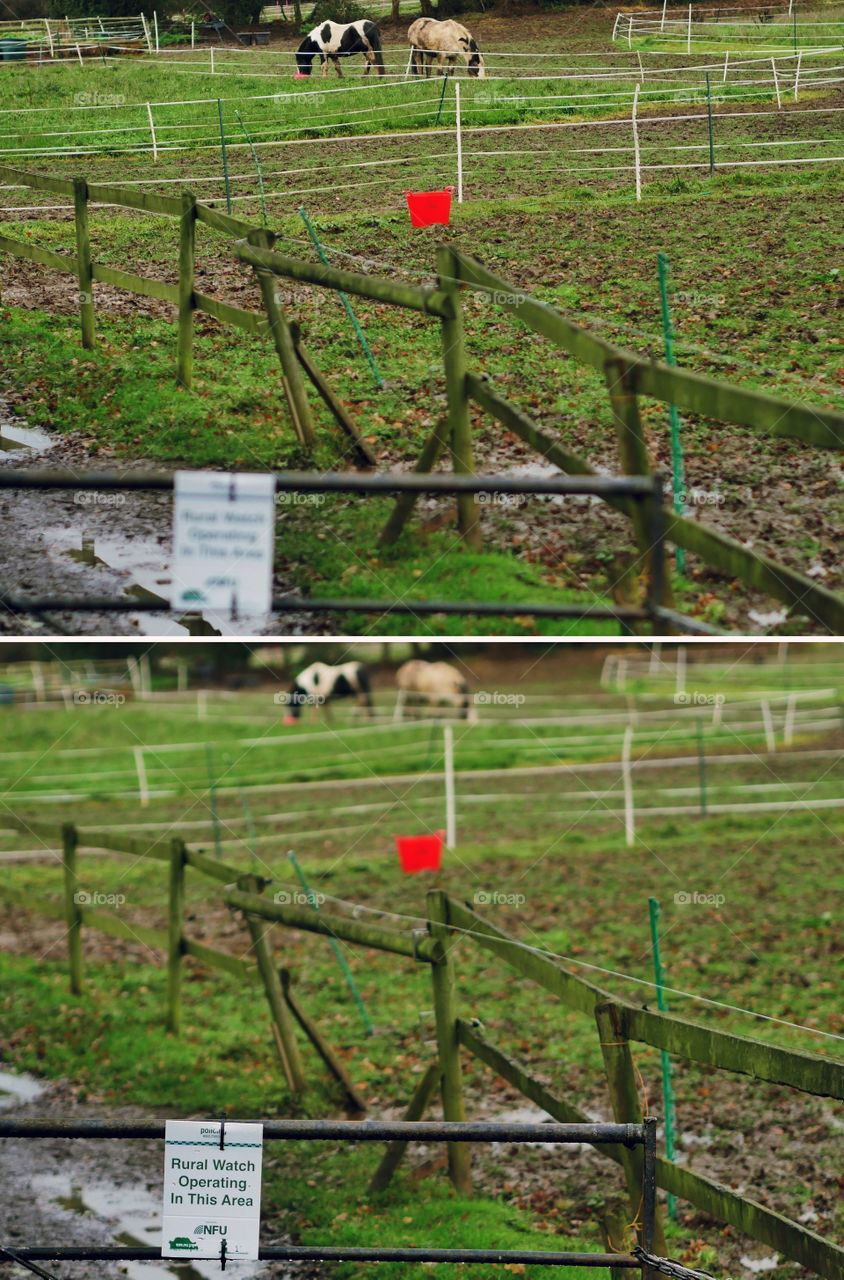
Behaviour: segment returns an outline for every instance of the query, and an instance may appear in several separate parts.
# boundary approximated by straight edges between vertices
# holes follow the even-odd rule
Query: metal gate
[[[264,1140],[322,1140],[360,1142],[401,1141],[507,1143],[614,1144],[630,1150],[642,1147],[641,1242],[634,1252],[625,1253],[519,1250],[356,1247],[308,1245],[261,1246],[258,1259],[265,1261],[450,1262],[454,1263],[523,1264],[641,1270],[643,1279],[650,1273],[656,1203],[656,1119],[648,1116],[641,1124],[607,1123],[574,1124],[554,1123],[525,1124],[423,1121],[407,1122],[261,1121]],[[23,1120],[0,1122],[0,1138],[84,1138],[165,1139],[165,1124],[159,1121],[133,1124]],[[26,1266],[44,1276],[37,1263],[47,1261],[161,1261],[161,1248],[146,1246],[65,1246],[53,1244],[7,1247],[0,1240],[0,1258]],[[226,1267],[224,1245],[219,1251],[205,1256]]]
[[[384,494],[494,495],[563,497],[584,496],[629,500],[646,528],[649,546],[646,596],[640,605],[564,604],[478,601],[330,598],[284,595],[272,600],[272,614],[298,612],[408,614],[415,615],[532,616],[540,618],[616,621],[622,633],[629,633],[634,623],[650,625],[656,635],[673,629],[694,634],[716,634],[714,628],[665,606],[665,512],[662,476],[606,478],[598,476],[520,477],[427,473],[384,473],[380,474],[284,472],[275,474],[275,492]],[[81,476],[69,471],[28,470],[0,470],[0,490],[129,491],[173,491],[172,472],[87,474]],[[50,612],[109,613],[174,613],[166,599],[136,599],[14,596],[0,588],[0,614],[42,614]]]

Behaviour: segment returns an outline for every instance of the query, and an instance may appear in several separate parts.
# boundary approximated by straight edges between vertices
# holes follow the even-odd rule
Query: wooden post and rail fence
[[[429,315],[440,321],[447,408],[422,448],[415,471],[430,472],[441,454],[448,453],[456,474],[475,474],[470,412],[473,405],[515,434],[548,461],[573,477],[598,474],[588,461],[566,449],[520,408],[503,397],[489,380],[468,368],[461,298],[463,288],[486,291],[493,303],[581,363],[593,367],[605,380],[622,472],[636,476],[653,474],[638,405],[641,397],[767,436],[795,439],[813,447],[844,450],[844,414],[820,405],[799,403],[713,378],[619,348],[507,282],[451,246],[438,250],[436,287],[425,287],[294,258],[274,250],[274,234],[202,204],[189,190],[174,198],[125,187],[46,177],[0,165],[0,181],[72,197],[76,228],[76,257],[0,234],[0,251],[78,277],[81,342],[88,348],[95,343],[94,283],[102,283],[173,304],[177,311],[176,378],[189,387],[193,376],[193,316],[198,310],[262,340],[271,336],[281,367],[283,389],[297,441],[307,455],[315,441],[314,421],[305,391],[304,372],[343,431],[352,439],[359,462],[371,466],[376,462],[362,435],[302,342],[299,327],[282,306],[275,284],[277,278],[299,281]],[[667,511],[665,536],[669,542],[698,556],[706,565],[778,600],[834,634],[844,633],[844,599],[801,573],[696,520]],[[177,284],[150,279],[93,260],[88,223],[91,205],[125,208],[181,220]],[[266,312],[264,316],[198,292],[194,283],[197,223],[232,239],[234,257],[254,270]],[[649,513],[621,494],[603,498],[631,521],[641,575],[653,574]],[[477,496],[468,492],[457,497],[459,535],[473,549],[481,546]],[[414,495],[401,494],[382,533],[381,545],[393,543],[413,510]]]
[[[445,1121],[465,1120],[461,1053],[469,1052],[558,1122],[585,1124],[590,1120],[572,1101],[553,1092],[532,1070],[489,1041],[482,1029],[462,1013],[457,996],[457,959],[463,948],[480,949],[566,1006],[595,1021],[614,1122],[639,1124],[643,1118],[632,1046],[641,1043],[688,1061],[823,1097],[844,1100],[844,1062],[825,1055],[783,1048],[634,1003],[569,972],[556,958],[535,946],[526,946],[441,890],[429,891],[427,928],[408,930],[389,928],[321,907],[320,911],[265,896],[269,882],[190,849],[181,839],[153,842],[63,824],[58,834],[54,823],[12,819],[11,824],[43,837],[60,837],[63,852],[64,902],[40,896],[35,907],[31,895],[6,883],[0,887],[1,900],[66,922],[71,991],[78,996],[83,991],[82,930],[90,928],[162,951],[166,956],[167,1026],[178,1034],[181,1018],[181,968],[187,956],[266,993],[278,1053],[292,1094],[300,1094],[305,1085],[304,1067],[292,1023],[297,1021],[341,1087],[350,1108],[363,1109],[350,1078],[321,1033],[292,994],[290,972],[276,967],[269,933],[273,925],[309,932],[430,966],[438,1053],[417,1084],[404,1118],[419,1120],[439,1088]],[[801,1224],[706,1176],[658,1156],[656,1184],[828,1280],[844,1280],[844,1249]],[[168,930],[157,930],[87,904],[79,889],[78,850],[106,850],[159,861],[169,866]],[[251,938],[253,960],[246,961],[185,937],[185,878],[188,868],[221,884],[222,903],[242,916]],[[594,1148],[623,1167],[634,1223],[642,1195],[641,1152],[605,1145]],[[449,1174],[465,1195],[471,1191],[470,1145],[449,1143]],[[372,1190],[385,1186],[402,1157],[406,1142],[391,1141],[371,1181]],[[655,1252],[664,1253],[664,1234],[656,1221]]]

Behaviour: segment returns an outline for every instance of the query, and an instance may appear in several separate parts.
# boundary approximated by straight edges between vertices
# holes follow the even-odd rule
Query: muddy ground
[[[13,599],[147,599],[152,595],[167,598],[172,540],[172,494],[165,492],[96,493],[89,490],[5,490],[0,491],[0,580],[3,594]],[[239,622],[203,615],[175,617],[164,613],[114,613],[53,610],[47,613],[0,613],[0,634],[186,635],[257,634],[321,635],[335,632],[322,614],[289,613],[279,621],[245,618]],[[95,456],[90,453],[91,442],[80,433],[57,437],[47,450],[25,448],[3,454],[2,468],[53,469],[83,472],[112,470],[118,465],[110,449],[97,445]],[[11,428],[26,431],[26,425],[0,396],[0,433]],[[299,591],[300,585],[277,575],[273,590],[279,595]],[[128,465],[121,459],[120,470],[158,470],[142,460]]]

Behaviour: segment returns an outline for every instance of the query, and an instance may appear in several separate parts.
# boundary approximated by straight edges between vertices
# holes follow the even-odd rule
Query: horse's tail
[[[371,48],[374,55],[375,64],[378,75],[384,75],[384,64],[382,46],[379,32],[375,27],[368,35]]]

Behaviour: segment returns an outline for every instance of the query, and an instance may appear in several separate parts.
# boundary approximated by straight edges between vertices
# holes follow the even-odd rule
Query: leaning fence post
[[[244,918],[252,940],[252,947],[263,983],[270,1009],[276,1043],[289,1088],[293,1094],[303,1093],[305,1087],[304,1072],[290,1010],[285,1000],[279,976],[274,965],[269,939],[270,923],[262,918],[252,916],[248,911],[244,911]],[[248,875],[238,878],[237,887],[245,892],[258,893],[262,891],[266,882],[258,876]]]
[[[474,474],[473,448],[469,412],[469,399],[466,388],[466,365],[462,311],[459,292],[458,277],[459,268],[455,254],[447,246],[437,250],[438,286],[452,302],[453,315],[449,318],[443,317],[441,326],[447,402],[447,416],[454,470],[456,474]],[[472,550],[480,550],[482,542],[476,494],[459,494],[457,498],[459,532],[464,543]]]
[[[93,298],[93,286],[88,219],[88,184],[82,177],[73,180],[79,299],[79,307],[83,348],[92,349],[95,344],[95,318]]]
[[[417,1121],[421,1119],[441,1078],[441,1068],[438,1060],[429,1065],[416,1087],[402,1119],[406,1122]],[[406,1140],[397,1139],[388,1143],[386,1150],[369,1183],[368,1190],[372,1193],[383,1190],[388,1184],[408,1145]]]
[[[181,203],[179,254],[178,310],[177,381],[188,390],[192,383],[194,323],[193,318],[195,304],[194,289],[196,211],[196,199],[191,191],[182,192]]]
[[[382,547],[392,545],[398,538],[420,495],[412,492],[397,494],[393,509],[381,534],[378,545]],[[417,474],[431,472],[440,454],[447,446],[447,423],[445,418],[439,418],[425,443],[412,471]]]
[[[78,845],[78,833],[73,823],[64,823],[62,828],[65,916],[68,942],[70,989],[73,994],[78,995],[82,993],[83,968],[81,944],[81,934],[82,914],[78,898],[78,886],[76,857]]]
[[[174,1034],[179,1034],[181,1020],[181,969],[184,952],[183,933],[185,865],[185,845],[180,838],[172,838],[170,852],[167,982],[167,997],[168,1003],[167,1030]]]
[[[632,370],[622,358],[613,358],[606,361],[604,371],[623,471],[628,476],[651,476],[651,470],[641,422]],[[631,503],[634,536],[643,565],[651,572],[653,555],[653,497]],[[670,607],[672,600],[670,581],[664,581],[663,586],[665,601]]]
[[[442,961],[431,965],[439,1061],[442,1072],[442,1099],[444,1120],[462,1122],[465,1118],[460,1051],[457,1030],[454,965],[452,955],[453,941],[449,939],[447,897],[442,890],[431,890],[427,896],[429,930],[433,938],[440,939],[443,945],[444,957]],[[471,1191],[471,1174],[470,1149],[465,1142],[448,1143],[449,1176],[459,1191],[467,1196]]]
[[[276,276],[270,271],[256,267],[257,275],[274,343],[281,365],[294,429],[301,444],[310,450],[315,441],[314,428],[290,328],[276,294]],[[270,231],[255,228],[246,238],[249,243],[268,251],[272,249],[274,237]]]
[[[643,1111],[637,1090],[635,1072],[629,1043],[621,1027],[620,1011],[618,1005],[608,1002],[596,1006],[595,1012],[608,1087],[615,1122],[641,1124],[643,1120]],[[644,1243],[639,1214],[644,1201],[644,1157],[641,1147],[622,1148],[621,1160],[626,1179],[631,1210],[638,1229],[639,1244]],[[655,1215],[653,1249],[657,1255],[665,1256],[666,1252],[663,1227],[659,1217]]]

